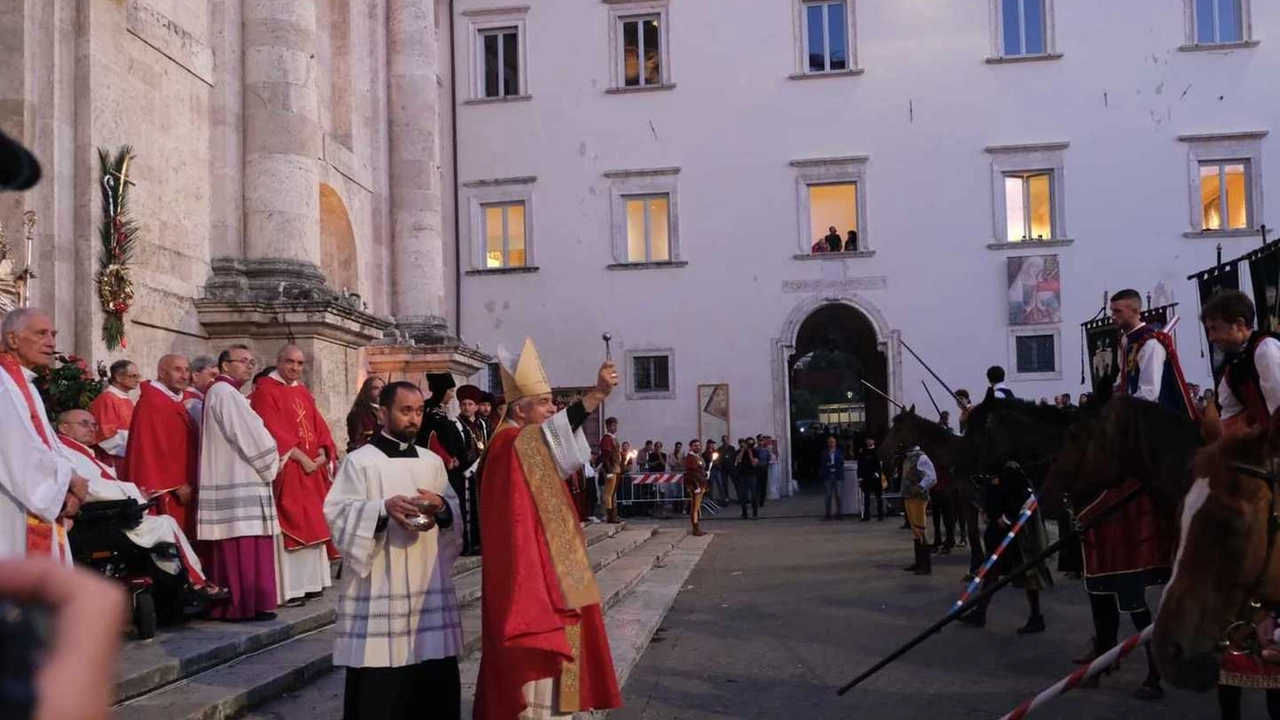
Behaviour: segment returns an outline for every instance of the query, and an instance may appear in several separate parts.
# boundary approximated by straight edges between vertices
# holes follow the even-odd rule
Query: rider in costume
[[[1174,547],[1173,538],[1158,528],[1150,498],[1144,494],[1084,534],[1085,587],[1089,594],[1095,628],[1094,649],[1078,662],[1088,662],[1117,644],[1120,611],[1129,613],[1136,630],[1143,631],[1153,620],[1146,602],[1146,587],[1165,584],[1170,579]],[[1195,410],[1182,372],[1172,337],[1141,321],[1142,297],[1136,290],[1126,288],[1111,297],[1110,312],[1121,333],[1121,367],[1115,394],[1157,403],[1168,410],[1195,419]],[[1131,478],[1119,486],[1106,491],[1079,510],[1078,519],[1082,525],[1141,486],[1141,479]],[[1163,697],[1159,674],[1148,646],[1148,676],[1134,695],[1146,701]]]

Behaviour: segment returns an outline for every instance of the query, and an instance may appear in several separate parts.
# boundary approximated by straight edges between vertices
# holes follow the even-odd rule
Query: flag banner
[[[1113,320],[1108,316],[1083,323],[1091,387],[1096,388],[1114,385],[1119,372],[1119,349],[1120,333]]]
[[[1249,260],[1249,272],[1257,314],[1257,328],[1264,333],[1280,331],[1280,248],[1273,245],[1268,252],[1257,254]]]
[[[1193,276],[1197,283],[1199,298],[1201,306],[1215,295],[1224,290],[1240,290],[1240,266],[1238,261],[1233,261],[1215,267]],[[1225,353],[1208,342],[1211,371],[1216,385],[1221,375],[1221,370],[1225,361]]]

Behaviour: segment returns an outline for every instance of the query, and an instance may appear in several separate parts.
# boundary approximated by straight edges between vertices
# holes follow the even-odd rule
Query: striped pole
[[[1038,507],[1038,501],[1035,495],[1031,494],[1026,501],[1018,517],[1007,533],[1000,544],[979,569],[972,580],[957,601],[953,604],[951,612],[955,613],[963,606],[966,600],[980,587],[984,577],[992,566],[997,562],[999,558]]]
[[[1079,669],[1003,716],[1000,720],[1020,720],[1049,701],[1076,687],[1084,680],[1095,676],[1113,665],[1120,659],[1132,653],[1135,648],[1149,641],[1154,629],[1154,622],[1140,633],[1130,637],[1098,658],[1088,665]]]

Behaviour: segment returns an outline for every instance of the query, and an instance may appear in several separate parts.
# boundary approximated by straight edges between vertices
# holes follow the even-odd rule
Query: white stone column
[[[313,0],[244,0],[242,13],[244,84],[243,120],[244,134],[244,228],[245,258],[248,265],[261,265],[266,274],[300,275],[296,278],[305,283],[320,277],[319,162],[323,149],[317,90],[316,8]]]
[[[440,338],[450,333],[445,319],[445,260],[442,227],[439,120],[438,51],[433,0],[388,0],[388,81],[390,180],[393,260],[393,307],[399,327],[415,339]]]

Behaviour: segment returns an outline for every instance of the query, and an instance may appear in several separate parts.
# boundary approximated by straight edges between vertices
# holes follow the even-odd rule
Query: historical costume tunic
[[[1145,596],[1146,587],[1166,583],[1171,575],[1175,539],[1160,529],[1155,520],[1155,509],[1145,492],[1109,518],[1086,532],[1082,540],[1086,588],[1090,593],[1115,595],[1121,612],[1138,612],[1147,608]],[[1122,341],[1122,363],[1117,388],[1117,394],[1157,403],[1171,412],[1195,418],[1195,409],[1185,382],[1172,337],[1144,323],[1126,334]],[[1080,510],[1078,520],[1082,525],[1141,486],[1140,478],[1130,478],[1125,483],[1104,492]]]
[[[187,536],[175,518],[167,515],[146,515],[138,526],[125,532],[126,537],[140,548],[154,548],[162,544],[171,544],[177,547],[181,562],[164,555],[153,556],[154,563],[163,571],[172,575],[180,575],[185,567],[188,579],[193,587],[200,588],[206,584],[202,565]],[[78,474],[87,479],[89,487],[86,503],[126,500],[132,500],[144,505],[148,499],[135,483],[118,480],[113,470],[96,458],[91,449],[68,437],[59,435],[60,442],[71,451],[69,455]]]
[[[57,441],[38,391],[33,382],[34,373],[20,365],[12,355],[0,353],[0,558],[18,558],[26,556],[55,556],[70,565],[71,557],[65,531],[58,521],[70,484],[74,466],[62,447]]]
[[[1254,332],[1241,350],[1228,356],[1222,378],[1218,385],[1217,398],[1224,427],[1230,428],[1249,427],[1268,428],[1273,414],[1280,405],[1280,341],[1270,335]]]
[[[231,619],[251,619],[257,614],[272,611],[278,604],[274,551],[274,536],[280,533],[271,485],[280,464],[276,443],[239,389],[241,383],[221,374],[206,393],[204,427],[201,444],[197,522],[199,540],[210,541],[205,547],[205,567],[211,580],[231,591],[232,603],[212,610],[211,617]]]
[[[932,460],[918,447],[911,447],[906,453],[902,466],[902,483],[901,490],[905,511],[916,539],[921,542],[925,542],[927,529],[926,522],[928,505],[929,491],[937,482],[937,472]]]
[[[983,542],[989,555],[993,554],[1019,516],[1031,493],[1030,481],[1017,462],[1009,461],[987,486],[984,498],[984,511],[989,519]],[[992,570],[999,574],[1006,574],[1039,554],[1045,546],[1046,533],[1040,511],[1036,510],[1028,518],[1019,534],[1014,537]],[[1016,587],[1029,590],[1043,590],[1052,586],[1053,581],[1046,564],[1040,563],[1012,581]]]
[[[298,382],[286,383],[276,371],[256,382],[250,397],[251,408],[259,415],[275,442],[281,459],[281,465],[272,487],[281,532],[276,541],[277,577],[282,602],[319,592],[332,584],[327,546],[331,533],[325,521],[323,505],[331,484],[329,465],[336,459],[337,451],[328,425],[318,410],[313,397],[306,387]],[[328,460],[309,473],[290,454],[295,447],[309,458],[315,459],[323,449]]]
[[[1147,324],[1142,324],[1125,334],[1121,344],[1122,360],[1117,389],[1118,394],[1158,403],[1171,411],[1195,417],[1194,404],[1185,381],[1172,337]]]
[[[126,460],[128,456],[127,447],[135,405],[134,399],[124,391],[114,385],[109,385],[90,404],[88,409],[99,425],[96,441],[97,448],[102,451],[104,459],[113,466],[121,477],[130,477]]]
[[[195,537],[196,499],[195,493],[185,506],[180,502],[175,491],[187,484],[195,490],[197,485],[199,446],[199,430],[184,403],[185,394],[174,393],[158,382],[147,381],[141,384],[140,396],[130,428],[127,454],[130,459],[127,475],[115,473],[146,491],[159,495],[158,511],[174,518],[188,536]]]
[[[324,513],[345,564],[337,610],[333,663],[348,668],[346,690],[347,717],[408,717],[411,710],[421,717],[457,718],[460,710],[457,658],[463,648],[461,622],[451,575],[452,564],[461,552],[464,528],[456,519],[460,502],[448,484],[444,465],[436,454],[380,433],[346,457],[325,500]],[[414,497],[420,488],[444,497],[447,508],[436,516],[437,527],[424,532],[408,531],[385,515],[385,500],[397,495]]]
[[[501,426],[491,442],[484,470],[481,510],[485,529],[485,571],[483,577],[482,657],[474,716],[477,720],[514,720],[518,717],[551,717],[575,712],[618,707],[621,701],[604,625],[600,593],[587,556],[585,541],[564,480],[588,460],[591,453],[579,428],[588,415],[579,401],[541,425]]]

